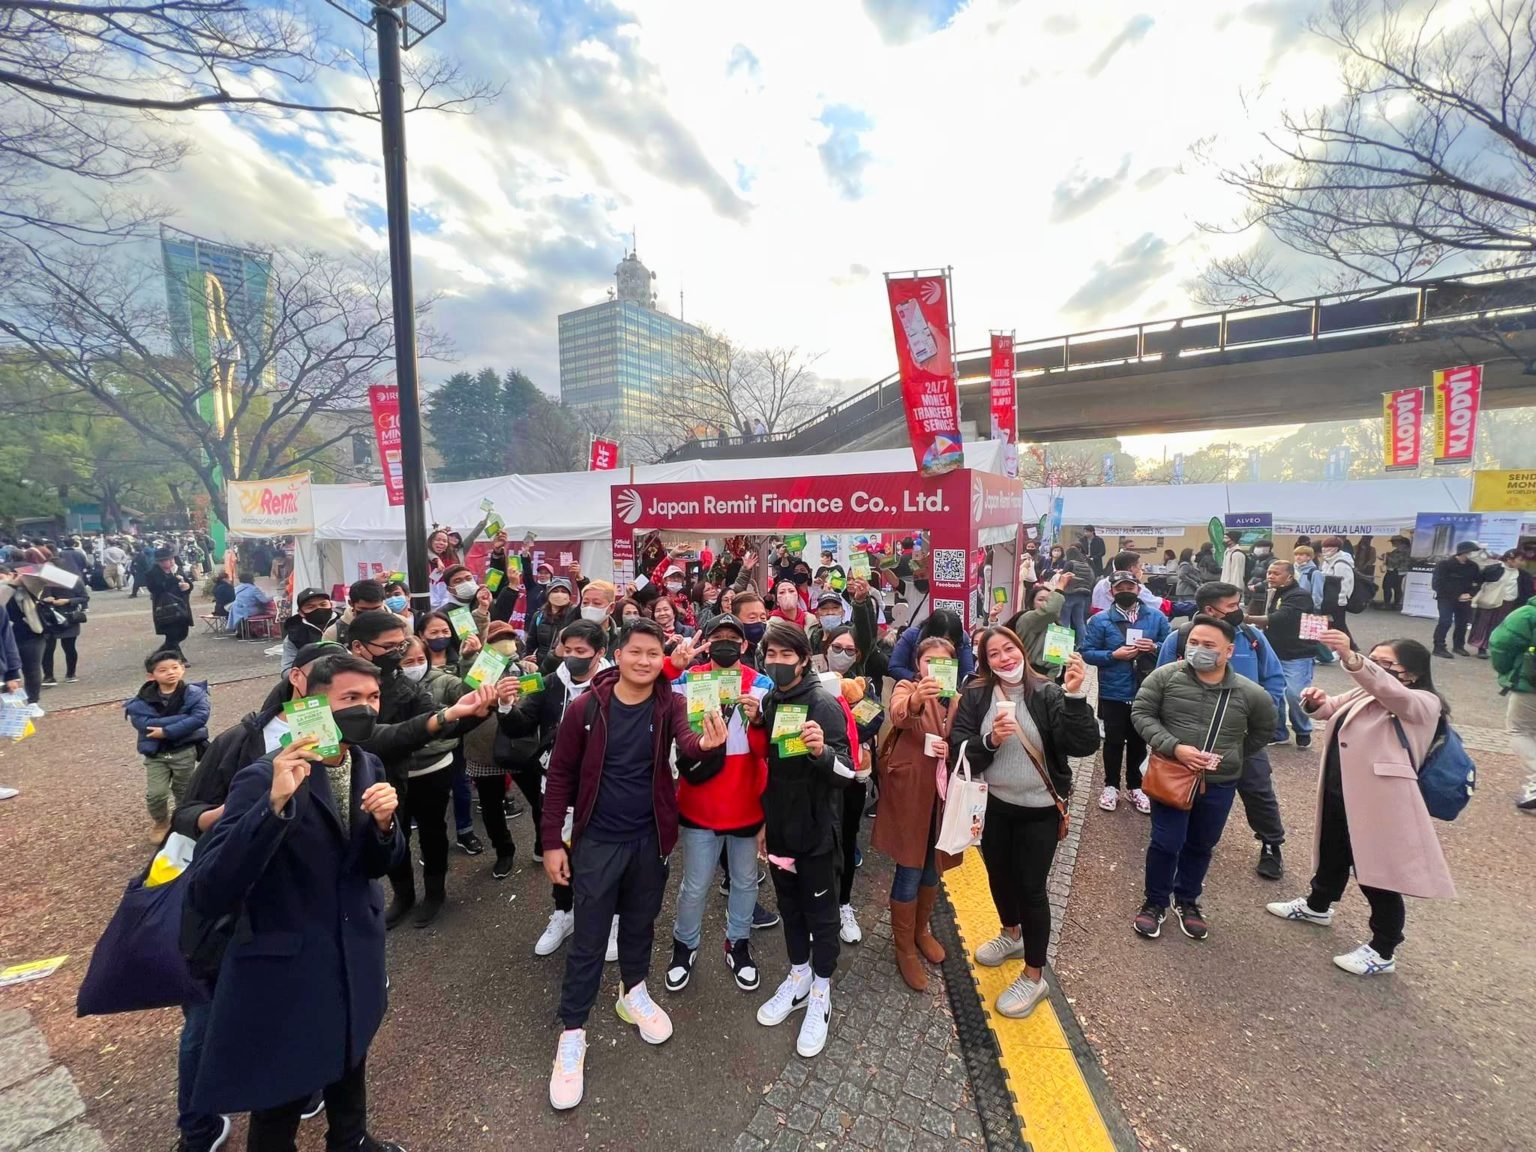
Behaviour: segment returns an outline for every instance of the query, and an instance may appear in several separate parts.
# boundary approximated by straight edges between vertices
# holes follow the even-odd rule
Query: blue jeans
[[[202,1054],[203,1046],[211,1010],[211,1004],[183,1006],[184,1022],[180,1038],[178,1057],[178,1128],[191,1148],[207,1147],[222,1130],[222,1118],[215,1114],[204,1114],[192,1110],[191,1101]]]
[[[1076,643],[1080,647],[1084,639],[1091,593],[1072,593],[1066,595],[1061,617],[1062,626],[1073,629],[1076,639]]]
[[[727,903],[726,937],[732,941],[749,938],[757,891],[758,869],[756,836],[726,836],[711,830],[682,826],[679,830],[679,843],[683,850],[683,868],[673,937],[690,948],[697,948],[700,942],[705,901],[713,883],[720,856],[720,841],[725,840],[730,885]]]
[[[466,762],[462,745],[455,748],[452,769],[452,800],[456,835],[462,835],[473,830],[473,826],[470,783],[466,771]]]
[[[1313,683],[1315,660],[1311,657],[1304,658],[1280,661],[1286,685],[1286,698],[1287,712],[1292,729],[1299,735],[1310,734],[1314,724],[1301,705],[1300,692]]]
[[[1154,906],[1167,907],[1170,895],[1179,903],[1197,901],[1201,894],[1213,851],[1221,836],[1236,795],[1236,782],[1209,785],[1196,798],[1190,811],[1185,811],[1152,801],[1150,837],[1145,865],[1145,899]]]
[[[911,867],[897,864],[893,876],[889,900],[896,903],[907,903],[916,900],[919,887],[933,887],[938,885],[940,878],[935,866],[935,848],[930,844],[923,868]]]

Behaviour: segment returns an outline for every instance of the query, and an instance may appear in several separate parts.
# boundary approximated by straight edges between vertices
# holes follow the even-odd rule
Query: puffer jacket
[[[1128,620],[1124,611],[1116,605],[1090,618],[1086,626],[1082,648],[1083,660],[1100,668],[1098,688],[1100,698],[1124,702],[1134,699],[1139,685],[1156,664],[1156,650],[1125,660],[1116,658],[1113,653],[1125,644],[1129,629],[1139,629],[1144,637],[1160,647],[1169,634],[1168,619],[1160,612],[1140,603],[1134,621]]]
[[[796,704],[808,707],[807,719],[820,725],[826,742],[821,756],[782,757],[777,742],[769,741],[767,784],[762,796],[768,853],[785,857],[807,857],[839,850],[841,837],[842,790],[852,783],[857,762],[849,745],[846,716],[840,703],[822,687],[818,676],[810,671],[787,692],[773,691],[764,698],[760,720],[771,736],[774,716],[781,705]]]
[[[1526,604],[1510,613],[1495,629],[1489,641],[1490,660],[1498,676],[1501,687],[1508,691],[1536,694],[1536,596],[1532,596]]]
[[[158,687],[153,681],[146,681],[136,696],[125,703],[124,713],[138,733],[137,749],[141,755],[149,756],[207,742],[211,707],[206,682],[182,682],[167,702],[161,700]],[[146,734],[149,728],[161,728],[164,732],[163,738],[152,738]]]
[[[1150,749],[1170,758],[1180,743],[1203,747],[1220,691],[1231,688],[1231,699],[1213,749],[1223,757],[1217,769],[1206,772],[1207,781],[1220,785],[1238,780],[1245,759],[1264,749],[1274,737],[1277,721],[1276,706],[1264,688],[1227,667],[1223,682],[1213,685],[1204,684],[1188,664],[1181,661],[1158,668],[1143,681],[1132,707],[1132,723]]]
[[[457,702],[468,690],[454,668],[435,667],[430,668],[420,683],[431,696],[437,708],[446,708]],[[408,776],[418,775],[452,754],[462,739],[462,734],[433,738],[411,753],[407,772]]]

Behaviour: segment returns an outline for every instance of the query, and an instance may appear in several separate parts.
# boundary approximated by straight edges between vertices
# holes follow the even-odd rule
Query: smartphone
[[[913,361],[921,366],[938,355],[938,346],[929,323],[923,315],[919,301],[909,300],[899,303],[895,309],[902,325]]]

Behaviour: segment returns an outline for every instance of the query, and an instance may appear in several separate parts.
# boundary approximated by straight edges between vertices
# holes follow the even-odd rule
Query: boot
[[[916,902],[899,902],[892,900],[889,904],[893,939],[898,967],[902,977],[909,987],[918,992],[927,991],[928,979],[916,947],[914,937],[914,926],[916,911]]]
[[[413,874],[408,869],[403,871],[389,874],[394,897],[385,914],[385,925],[387,930],[392,929],[400,923],[416,904]]]
[[[934,965],[942,964],[946,957],[946,951],[937,939],[931,933],[930,920],[937,893],[937,886],[925,886],[919,888],[915,904],[915,945],[925,960]]]
[[[414,926],[418,929],[425,928],[436,919],[445,902],[445,875],[425,875],[424,880],[425,897],[415,915]]]

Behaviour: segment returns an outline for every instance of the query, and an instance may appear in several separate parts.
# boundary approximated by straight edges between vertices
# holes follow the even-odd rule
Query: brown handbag
[[[1191,810],[1196,797],[1205,791],[1205,771],[1188,767],[1175,758],[1151,751],[1143,776],[1142,790],[1147,796],[1166,806],[1185,811]],[[1231,693],[1231,689],[1223,689],[1219,694],[1208,732],[1201,750],[1207,752],[1213,751],[1226,713]]]

